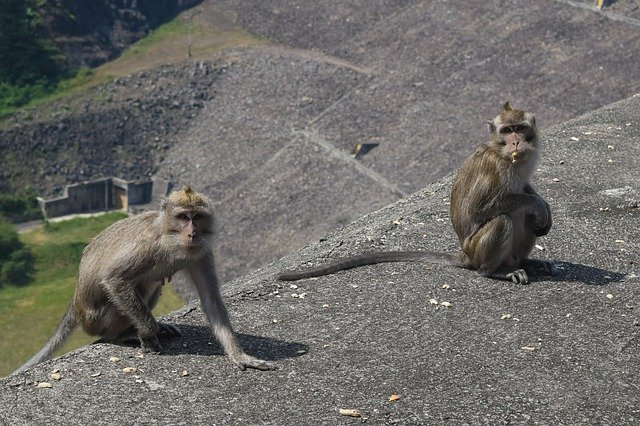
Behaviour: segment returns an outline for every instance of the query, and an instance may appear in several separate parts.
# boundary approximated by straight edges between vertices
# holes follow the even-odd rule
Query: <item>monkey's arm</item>
[[[545,225],[541,227],[534,226],[533,231],[534,235],[538,236],[538,237],[546,235],[549,231],[552,226],[552,218],[551,211],[549,203],[545,200],[535,191],[531,185],[527,184],[524,188],[525,193],[533,195],[539,198],[540,203],[544,206],[547,214],[547,221]]]
[[[477,203],[480,207],[477,211],[472,214],[472,220],[475,225],[480,226],[495,217],[504,214],[508,214],[517,210],[525,209],[527,213],[533,216],[533,222],[534,230],[543,230],[551,225],[551,220],[550,209],[547,203],[541,197],[536,194],[526,194],[511,193],[507,194],[500,194],[494,197],[486,203]]]
[[[273,370],[277,368],[275,364],[246,354],[237,339],[230,322],[226,308],[222,300],[213,256],[207,256],[194,263],[187,268],[187,272],[198,292],[202,307],[214,334],[233,363],[243,370],[247,368],[253,368],[261,370]]]

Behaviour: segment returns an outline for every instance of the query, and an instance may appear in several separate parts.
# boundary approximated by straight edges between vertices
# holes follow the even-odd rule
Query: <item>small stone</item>
[[[339,409],[339,411],[340,415],[344,416],[355,417],[361,417],[361,413],[356,409]]]
[[[125,373],[132,373],[137,371],[137,368],[133,367],[126,367],[121,370]]]
[[[38,388],[51,388],[53,387],[51,383],[46,382],[42,382],[37,385]]]
[[[112,355],[109,359],[109,362],[113,363],[117,363],[120,362],[120,358],[113,356]]]
[[[57,381],[61,380],[62,376],[63,377],[61,373],[59,372],[55,372],[51,374],[50,373],[50,378]]]

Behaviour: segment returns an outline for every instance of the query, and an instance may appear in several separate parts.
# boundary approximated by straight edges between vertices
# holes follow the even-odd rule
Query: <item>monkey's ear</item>
[[[496,132],[496,128],[494,122],[491,120],[487,120],[486,125],[487,129],[490,134],[494,134]]]
[[[165,211],[167,207],[168,201],[168,199],[166,198],[161,201],[161,210]]]
[[[535,115],[531,114],[530,122],[533,127],[536,127],[536,119]]]

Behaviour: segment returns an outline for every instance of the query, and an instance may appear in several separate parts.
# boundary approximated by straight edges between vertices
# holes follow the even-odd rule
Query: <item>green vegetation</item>
[[[0,194],[0,217],[4,216],[6,218],[14,222],[22,222],[32,220],[42,219],[42,213],[38,205],[36,193],[33,189],[28,188],[19,193],[8,194]]]
[[[19,285],[27,284],[32,279],[34,258],[30,250],[20,240],[17,232],[12,223],[0,217],[0,287],[10,284]]]
[[[33,282],[27,286],[3,286],[0,290],[0,376],[7,375],[38,351],[52,334],[61,319],[74,292],[76,275],[82,250],[93,236],[112,223],[124,217],[125,213],[113,212],[99,216],[83,219],[78,219],[48,224],[40,229],[20,235],[21,240],[33,253],[35,260],[35,273]],[[157,315],[162,315],[183,306],[183,302],[170,286],[166,286],[159,304],[153,312]],[[79,330],[72,337],[60,353],[66,352],[96,340]]]

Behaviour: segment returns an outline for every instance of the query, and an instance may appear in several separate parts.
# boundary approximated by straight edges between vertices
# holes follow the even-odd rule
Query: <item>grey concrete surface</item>
[[[523,287],[484,278],[473,272],[420,263],[382,264],[295,283],[278,283],[273,276],[280,271],[372,249],[419,249],[448,251],[456,249],[456,239],[449,225],[448,198],[451,176],[361,218],[297,252],[225,285],[224,295],[235,326],[248,352],[277,362],[279,369],[273,372],[237,371],[228,361],[206,327],[202,313],[195,302],[166,318],[182,327],[184,338],[165,342],[166,354],[139,358],[137,348],[101,344],[88,346],[0,381],[0,424],[355,424],[631,424],[640,421],[639,251],[640,151],[640,96],[635,96],[546,130],[542,136],[544,151],[533,185],[551,202],[555,225],[534,252],[535,257],[555,260],[561,273]],[[360,418],[341,416],[339,409],[358,409]],[[57,369],[62,376],[58,381],[49,376]],[[52,387],[37,387],[44,381]]]

